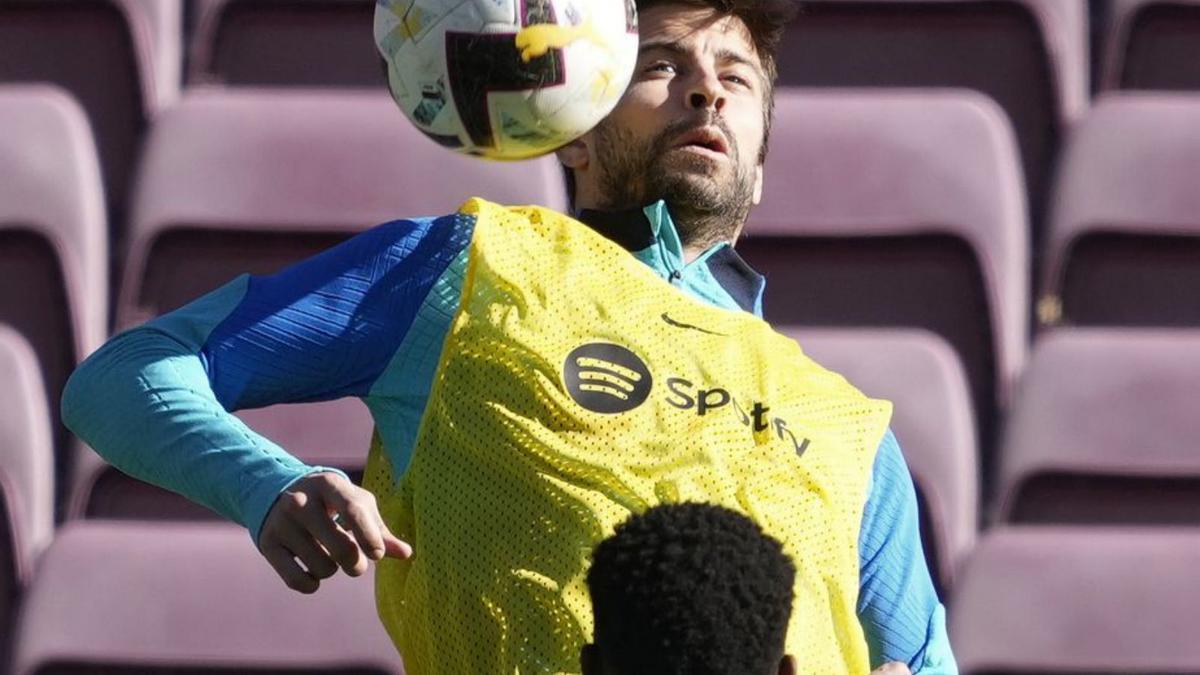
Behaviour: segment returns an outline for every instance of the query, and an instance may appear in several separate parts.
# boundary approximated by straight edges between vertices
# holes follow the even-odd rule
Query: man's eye
[[[646,72],[664,72],[671,73],[675,72],[675,67],[673,64],[665,62],[658,62],[650,65],[646,68]]]
[[[725,79],[743,87],[749,88],[750,84],[748,80],[738,75],[726,75]]]

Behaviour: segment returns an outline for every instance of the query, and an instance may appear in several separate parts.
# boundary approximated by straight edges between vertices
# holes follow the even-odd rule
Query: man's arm
[[[286,402],[325,400],[366,393],[401,343],[430,287],[470,239],[471,220],[451,217],[389,223],[370,230],[330,250],[269,277],[242,277],[177,311],[115,337],[82,364],[68,382],[63,399],[63,421],[118,469],[191,498],[246,526],[258,544],[264,520],[280,495],[309,474],[331,470],[307,466],[244,425],[231,411]]]
[[[873,668],[892,660],[908,664],[913,673],[956,674],[958,670],[946,634],[944,608],[937,598],[923,553],[920,537],[916,495],[911,476],[894,435],[889,429],[880,445],[872,470],[872,482],[859,537],[860,591],[858,614],[867,638]]]

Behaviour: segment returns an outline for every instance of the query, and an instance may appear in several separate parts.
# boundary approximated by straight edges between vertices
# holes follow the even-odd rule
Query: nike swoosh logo
[[[717,336],[728,337],[726,334],[712,331],[701,327],[680,322],[673,319],[665,312],[660,315],[661,317],[666,323],[675,327],[694,330],[708,334]]]

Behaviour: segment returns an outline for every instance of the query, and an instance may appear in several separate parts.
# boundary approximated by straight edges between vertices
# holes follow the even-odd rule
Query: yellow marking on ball
[[[543,56],[553,49],[563,48],[575,41],[581,39],[589,40],[604,49],[610,49],[602,36],[593,26],[590,20],[576,26],[563,26],[555,24],[536,24],[522,28],[515,37],[516,47],[521,50],[522,61],[527,63],[534,58]]]
[[[401,25],[404,37],[411,39],[420,34],[426,26],[427,13],[423,11],[418,7],[414,7],[404,18]]]
[[[401,3],[397,2],[388,3],[387,7],[390,12],[399,19],[403,19],[404,15],[408,12],[415,0],[410,0],[406,2]]]
[[[601,103],[611,98],[615,92],[612,86],[612,81],[615,76],[611,70],[607,69],[603,69],[597,72],[592,84],[592,98],[595,103]]]

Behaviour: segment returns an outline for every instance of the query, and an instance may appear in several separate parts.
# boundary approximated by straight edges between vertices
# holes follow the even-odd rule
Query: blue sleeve
[[[244,300],[215,328],[199,352],[217,398],[228,410],[261,407],[277,403],[328,400],[350,395],[365,396],[405,336],[431,287],[471,238],[473,220],[468,217],[450,216],[443,218],[392,222],[378,227],[274,276],[250,279]]]
[[[247,527],[256,543],[261,524],[277,496],[299,478],[327,468],[307,466],[243,424],[230,412],[242,408],[365,394],[403,340],[429,290],[470,239],[473,220],[461,216],[390,222],[268,278],[244,276],[176,311],[113,338],[78,367],[64,390],[62,409],[65,424],[119,470],[186,496]]]
[[[873,668],[892,661],[906,662],[914,674],[956,674],[958,670],[947,638],[944,607],[938,600],[923,553],[920,536],[916,494],[912,479],[895,436],[889,429],[882,440],[873,465],[870,489],[859,536],[860,586],[858,614],[866,635]]]

